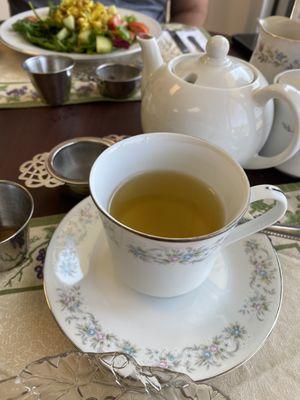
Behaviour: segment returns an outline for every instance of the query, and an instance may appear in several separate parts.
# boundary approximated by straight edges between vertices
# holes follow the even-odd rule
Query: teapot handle
[[[286,102],[290,109],[293,117],[295,129],[292,139],[286,148],[280,153],[271,157],[257,155],[254,155],[252,159],[248,160],[243,167],[246,169],[256,169],[271,168],[284,162],[295,154],[300,149],[300,93],[293,87],[289,85],[275,83],[254,92],[253,96],[255,102],[261,106],[264,106],[270,99],[277,98]],[[270,134],[272,134],[271,130]]]

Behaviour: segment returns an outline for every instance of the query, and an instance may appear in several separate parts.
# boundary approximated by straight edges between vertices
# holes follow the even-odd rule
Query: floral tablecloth
[[[47,105],[42,100],[31,83],[28,76],[21,67],[22,62],[29,57],[13,51],[0,43],[0,108],[38,107]],[[103,98],[100,94],[95,80],[92,75],[98,64],[93,63],[76,65],[73,75],[70,96],[68,104],[72,104],[99,101],[115,101],[112,99]],[[140,92],[125,101],[134,101],[140,99]]]
[[[0,108],[40,107],[45,105],[37,93],[30,81],[28,76],[21,66],[23,61],[29,56],[21,54],[10,49],[0,42]],[[95,78],[95,69],[100,63],[96,61],[91,61],[87,62],[76,62],[72,78],[72,83],[70,97],[67,104],[72,104],[101,101],[117,101],[115,100],[106,98],[100,95]],[[159,42],[159,45],[164,59],[168,60],[182,53],[170,35],[164,30]],[[125,56],[120,59],[114,58],[114,62],[128,63],[142,66],[141,55],[137,55]],[[183,25],[177,24],[168,24],[163,27],[169,30],[183,30],[187,28]],[[135,101],[140,100],[141,95],[138,91],[135,95],[123,101]],[[208,33],[203,29],[199,30],[204,37],[209,37]],[[188,27],[189,31],[197,28]],[[100,62],[111,62],[109,59]]]
[[[30,226],[30,250],[26,261],[22,266],[7,272],[0,274],[0,380],[17,374],[25,365],[34,360],[45,356],[57,354],[74,348],[73,344],[67,339],[58,327],[47,305],[43,291],[43,265],[48,243],[56,227],[63,215],[32,219]],[[272,243],[277,251],[282,265],[284,282],[283,303],[278,322],[273,332],[260,351],[242,366],[220,377],[212,379],[210,383],[234,400],[294,400],[300,398],[300,312],[299,307],[300,267],[300,241],[296,241],[271,237]],[[290,224],[300,225],[300,184],[281,185],[288,198],[289,208],[283,222]],[[266,203],[258,201],[251,213],[261,212],[271,206]]]

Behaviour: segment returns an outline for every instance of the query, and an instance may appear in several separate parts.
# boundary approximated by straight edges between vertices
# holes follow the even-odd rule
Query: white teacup
[[[300,22],[284,16],[270,16],[264,19],[259,19],[259,35],[255,49],[250,60],[250,62],[258,68],[264,75],[271,84],[276,75],[283,71],[291,69],[300,68]]]
[[[262,154],[268,156],[272,156],[279,153],[284,150],[291,141],[295,130],[295,127],[293,123],[294,119],[287,104],[281,100],[277,99],[275,101],[275,116],[271,135],[270,136],[263,149]],[[300,69],[285,71],[277,75],[274,80],[274,83],[279,83],[291,85],[300,92]],[[300,149],[292,158],[276,167],[279,170],[283,172],[296,177],[300,177]]]
[[[90,176],[90,188],[93,199],[100,212],[111,251],[116,273],[125,284],[138,291],[149,295],[161,297],[170,297],[187,293],[200,285],[210,273],[217,251],[227,245],[254,233],[274,223],[284,215],[288,204],[283,193],[275,186],[263,185],[250,188],[247,177],[242,168],[224,151],[214,145],[191,136],[169,133],[152,133],[132,137],[115,144],[100,155],[93,165]],[[109,207],[111,198],[117,188],[134,175],[155,170],[169,170],[188,174],[199,179],[214,189],[223,203],[225,214],[225,223],[221,229],[205,236],[180,239],[157,237],[133,230],[119,222],[109,214]],[[272,199],[277,201],[272,209],[255,219],[236,226],[248,209],[250,202],[263,199]]]

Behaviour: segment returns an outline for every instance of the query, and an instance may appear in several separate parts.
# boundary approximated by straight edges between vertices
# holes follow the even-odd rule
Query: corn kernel
[[[94,21],[92,22],[91,23],[91,24],[94,28],[99,29],[103,28],[102,27],[102,22],[100,21]]]
[[[115,6],[113,5],[109,7],[108,10],[107,10],[110,15],[114,15],[117,14],[117,10]]]

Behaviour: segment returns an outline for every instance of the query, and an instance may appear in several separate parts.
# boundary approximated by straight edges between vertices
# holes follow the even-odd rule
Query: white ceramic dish
[[[280,309],[282,294],[282,281],[281,268],[275,252],[267,237],[260,233],[227,247],[218,257],[213,270],[208,279],[197,289],[186,295],[170,299],[153,298],[136,292],[123,285],[115,278],[103,229],[96,207],[89,196],[73,208],[62,221],[55,232],[48,248],[44,270],[44,286],[49,305],[59,325],[71,341],[82,351],[93,352],[121,351],[132,355],[140,365],[163,367],[188,374],[193,380],[204,380],[226,372],[248,360],[262,345],[274,327]]]
[[[63,55],[68,56],[78,61],[99,60],[105,59],[106,60],[128,55],[132,55],[140,51],[140,47],[138,43],[133,44],[129,49],[123,49],[117,50],[111,53],[103,54],[93,54],[65,53],[52,51],[36,46],[25,39],[17,32],[13,31],[12,26],[18,20],[34,15],[32,11],[30,10],[16,15],[6,20],[0,27],[0,38],[3,43],[12,49],[19,52],[30,55]],[[161,34],[161,28],[159,23],[147,15],[128,9],[118,8],[119,13],[122,15],[132,15],[136,16],[137,20],[146,24],[150,30],[150,34],[157,38],[159,38]],[[49,8],[47,7],[36,9],[38,14],[42,19],[47,17]]]

